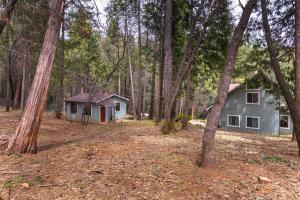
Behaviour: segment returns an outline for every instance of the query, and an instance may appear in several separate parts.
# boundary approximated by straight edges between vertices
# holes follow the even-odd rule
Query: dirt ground
[[[41,128],[38,142],[39,152],[35,155],[26,155],[16,154],[9,157],[5,155],[0,155],[0,197],[18,200],[33,199],[45,200],[52,199],[183,199],[300,199],[300,160],[297,154],[297,146],[288,138],[259,136],[254,134],[218,132],[216,144],[217,166],[213,169],[205,169],[197,167],[195,163],[199,153],[203,131],[198,127],[192,127],[187,131],[181,131],[168,135],[161,135],[160,128],[149,121],[137,122],[133,121],[104,125],[93,125],[83,126],[79,123],[72,123],[65,120],[55,120],[52,114],[45,114]],[[0,112],[0,132],[7,134],[12,134],[19,119],[19,114],[15,112],[9,113]],[[261,176],[271,180],[262,182],[257,179]]]

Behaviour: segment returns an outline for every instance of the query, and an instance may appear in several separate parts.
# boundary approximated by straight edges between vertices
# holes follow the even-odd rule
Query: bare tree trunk
[[[191,77],[192,67],[190,67],[187,73],[186,79],[185,92],[184,109],[184,116],[182,124],[182,129],[187,129],[188,121],[189,112],[190,104],[190,97],[191,81]]]
[[[267,5],[265,0],[261,0],[262,14],[264,30],[271,61],[271,65],[275,74],[276,78],[289,109],[291,113],[292,119],[294,126],[294,131],[296,138],[300,156],[300,113],[298,109],[300,102],[300,97],[293,98],[293,93],[290,89],[288,82],[286,81],[282,72],[280,66],[279,62],[277,58],[277,53],[272,39],[271,30],[269,25],[268,18]],[[297,58],[300,59],[300,55],[297,55],[300,53],[300,49],[297,50],[300,46],[296,44],[296,63],[295,65],[296,75],[299,71],[297,64]],[[300,75],[298,81],[296,76],[296,90],[295,94],[297,95],[297,89],[300,93]],[[296,1],[296,16],[299,15],[300,17],[300,7],[299,2]],[[296,22],[296,38],[297,38],[297,33],[300,37],[299,29],[300,29],[299,22]],[[300,41],[299,39],[296,39],[296,43]],[[300,65],[300,61],[299,62]]]
[[[148,78],[146,73],[144,70],[144,74],[143,78],[144,77],[143,85],[143,89],[142,104],[142,110],[141,108],[142,113],[141,113],[144,118],[145,116],[145,112],[146,100],[146,96],[147,88]]]
[[[16,89],[14,98],[13,103],[13,107],[11,107],[15,110],[17,110],[19,106],[21,89],[22,83],[22,75],[19,75]]]
[[[62,46],[61,51],[60,76],[60,84],[58,97],[56,113],[56,118],[61,119],[62,112],[63,108],[64,98],[64,79],[65,55],[65,48],[64,50],[65,42],[65,24],[64,20],[65,16],[65,9],[66,5],[65,4],[65,0],[64,1],[64,5],[62,11],[61,33],[61,42]]]
[[[152,120],[153,120],[154,114],[154,106],[155,94],[155,90],[156,74],[156,58],[154,57],[153,59],[152,70],[151,87],[150,105],[149,112],[149,119]]]
[[[10,53],[11,53],[9,49],[10,47],[9,33],[8,30],[6,34],[7,40],[7,46],[8,48],[7,53],[6,70],[6,112],[8,112],[10,111],[11,97],[11,88],[12,86],[10,80],[11,67],[10,64],[11,66],[10,59],[11,61],[10,57]]]
[[[45,108],[48,91],[50,77],[53,66],[59,33],[61,22],[61,16],[57,13],[61,13],[62,8],[63,4],[63,0],[51,0],[49,2],[51,11],[45,36],[39,59],[37,66],[36,73],[32,85],[27,103],[25,109],[18,125],[15,133],[10,140],[7,150],[7,153],[10,154],[17,152],[22,153],[26,153],[30,152],[35,153],[37,152],[37,138],[42,118],[42,114]]]
[[[26,101],[25,103],[25,98],[27,90],[26,87],[27,89],[27,78],[26,74],[27,70],[26,71],[27,61],[27,49],[28,48],[24,47],[23,54],[24,54],[22,60],[22,79],[21,96],[21,110],[23,111],[25,107]],[[27,40],[23,43],[26,44]]]
[[[130,78],[131,92],[132,101],[133,111],[134,118],[135,120],[137,116],[136,113],[135,97],[134,90],[133,75],[132,69],[131,58],[131,51],[129,45],[127,48],[128,63],[129,67]]]
[[[130,37],[128,31],[127,13],[127,5],[125,1],[125,33],[127,42],[126,43],[127,54],[129,69],[130,80],[131,90],[131,94],[133,110],[134,119],[136,119],[137,115],[136,114],[136,108],[135,99],[134,90],[133,73],[131,59],[131,51],[130,46],[131,42]]]
[[[300,156],[300,114],[299,116],[300,110],[300,0],[295,0],[295,8],[296,6],[295,13],[296,30],[295,33],[295,59],[296,63],[295,68],[296,73],[295,76],[295,94],[296,108],[296,112],[298,115],[297,114],[295,121],[294,119],[296,125],[295,126],[295,130],[296,130],[295,134],[298,146],[298,153]]]
[[[201,44],[201,41],[205,40],[204,39],[204,37],[200,39],[201,38],[197,38],[197,35],[195,31],[197,20],[203,8],[204,2],[204,0],[202,0],[200,6],[197,11],[195,15],[190,15],[192,16],[189,24],[189,31],[188,31],[190,34],[187,40],[187,44],[186,44],[184,49],[184,53],[181,59],[180,66],[180,67],[176,75],[174,87],[170,87],[169,94],[169,100],[165,102],[165,119],[162,131],[165,134],[169,134],[171,130],[175,129],[174,123],[170,117],[171,115],[172,109],[174,106],[177,96],[179,90],[183,79],[186,74],[186,73],[191,66],[192,61],[194,60],[194,56],[196,55],[197,49],[195,49],[196,44]],[[206,21],[204,21],[203,34],[204,35],[206,31],[207,26]],[[207,20],[209,17],[211,12],[208,13]]]
[[[118,94],[121,95],[121,78],[120,71],[118,71]]]
[[[18,1],[19,0],[8,0],[6,3],[4,10],[0,13],[0,35],[1,35],[5,27],[9,21],[11,16],[11,14],[15,6]]]
[[[173,105],[169,105],[171,104],[171,99],[172,95],[171,93],[173,88],[172,87],[172,75],[173,71],[172,60],[173,60],[172,55],[172,47],[171,43],[172,37],[172,1],[170,0],[166,0],[165,2],[165,6],[164,37],[164,72],[163,70],[164,82],[163,86],[164,94],[164,101],[165,105],[167,105],[164,110],[165,116],[165,122],[162,131],[164,134],[168,134],[172,128],[170,127],[171,123],[171,109]]]
[[[138,89],[137,106],[137,110],[136,112],[138,121],[139,120],[141,120],[141,114],[143,99],[143,95],[142,78],[142,71],[143,69],[141,60],[142,54],[141,47],[142,49],[141,34],[141,22],[140,18],[141,18],[140,14],[141,4],[141,0],[138,0],[138,66],[139,64],[138,73]]]
[[[161,120],[162,116],[163,104],[163,80],[164,62],[164,56],[163,52],[164,52],[163,44],[163,40],[161,38],[160,44],[160,48],[161,60],[159,68],[159,74],[158,87],[157,92],[156,109],[156,117],[155,124],[158,125]]]
[[[215,156],[214,147],[215,135],[220,114],[220,113],[224,106],[227,97],[233,69],[235,62],[239,46],[240,46],[244,32],[246,28],[251,14],[256,4],[257,0],[249,0],[243,10],[243,12],[239,22],[235,29],[228,48],[226,58],[225,64],[225,68],[222,74],[217,95],[212,109],[209,115],[207,124],[205,128],[204,133],[202,145],[202,162],[200,158],[198,163],[205,167],[212,167],[215,163]]]

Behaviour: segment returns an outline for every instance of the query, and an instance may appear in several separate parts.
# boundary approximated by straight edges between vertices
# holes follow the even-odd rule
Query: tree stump
[[[2,151],[6,149],[9,141],[9,137],[6,135],[0,135],[0,151]]]

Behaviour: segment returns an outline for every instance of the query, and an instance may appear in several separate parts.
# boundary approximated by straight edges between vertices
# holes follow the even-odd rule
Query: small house
[[[99,92],[94,94],[85,93],[70,97],[66,99],[65,98],[66,116],[67,120],[74,121],[81,121],[84,115],[88,115],[88,123],[105,123],[110,122],[121,119],[125,117],[127,113],[127,105],[129,100],[127,98],[120,96],[116,94],[111,94]]]
[[[219,126],[225,130],[241,132],[250,132],[261,133],[271,135],[288,134],[292,134],[293,130],[293,125],[291,117],[288,110],[284,104],[276,93],[274,87],[277,87],[277,83],[267,75],[263,73],[258,73],[241,84],[231,84],[228,93],[228,97],[220,116]]]

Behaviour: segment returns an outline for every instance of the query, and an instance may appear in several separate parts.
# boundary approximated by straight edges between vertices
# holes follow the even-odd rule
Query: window
[[[71,112],[72,114],[77,113],[77,103],[71,103]]]
[[[246,103],[249,104],[260,104],[260,93],[258,92],[249,92],[247,93],[246,94]]]
[[[246,116],[246,128],[257,129],[259,129],[259,117],[250,117]]]
[[[228,115],[227,120],[227,126],[238,127],[240,127],[240,116],[238,115]]]
[[[91,104],[89,103],[87,104],[85,104],[84,107],[84,115],[88,115],[91,116]]]
[[[116,111],[120,111],[120,103],[118,101],[116,104]]]
[[[287,129],[289,129],[289,116],[287,115],[281,115],[280,118],[280,128]]]

